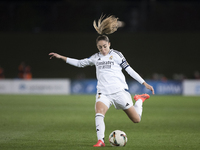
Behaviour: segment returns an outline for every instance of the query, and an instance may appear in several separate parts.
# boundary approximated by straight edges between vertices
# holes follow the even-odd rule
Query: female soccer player
[[[63,56],[56,53],[49,53],[51,60],[53,57],[64,60],[67,63],[74,66],[79,67],[91,66],[96,65],[96,74],[98,82],[97,85],[97,89],[95,109],[96,114],[95,117],[96,129],[98,141],[93,147],[101,147],[105,146],[104,139],[105,126],[104,119],[106,113],[112,104],[114,105],[116,109],[121,109],[125,112],[132,122],[136,123],[140,122],[142,113],[142,105],[144,101],[150,97],[148,94],[137,95],[133,97],[136,101],[134,107],[130,93],[128,91],[128,86],[125,80],[125,77],[121,69],[125,69],[128,74],[137,81],[142,84],[154,94],[154,90],[152,86],[148,84],[142,79],[138,73],[133,70],[126,60],[122,53],[116,50],[110,49],[110,45],[109,38],[104,34],[110,34],[114,32],[118,29],[120,22],[114,16],[110,16],[106,18],[101,17],[98,22],[98,26],[97,27],[95,20],[93,24],[96,30],[100,35],[96,40],[96,44],[99,51],[93,55],[91,57],[79,60]]]

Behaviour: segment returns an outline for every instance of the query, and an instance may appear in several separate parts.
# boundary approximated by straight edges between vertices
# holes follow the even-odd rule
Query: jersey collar
[[[114,49],[110,49],[109,53],[107,54],[110,54],[113,50]]]
[[[107,55],[111,53],[113,50],[114,49],[110,49],[109,53]],[[99,56],[105,56],[103,55],[102,55],[99,51]]]

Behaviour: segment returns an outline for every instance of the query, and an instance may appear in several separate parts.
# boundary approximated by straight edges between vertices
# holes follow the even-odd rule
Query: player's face
[[[100,40],[99,42],[98,40],[97,47],[101,54],[105,56],[106,55],[109,53],[110,49],[110,42],[108,42],[104,40]]]

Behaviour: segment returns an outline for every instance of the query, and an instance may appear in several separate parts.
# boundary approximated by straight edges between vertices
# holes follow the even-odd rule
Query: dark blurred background
[[[70,57],[79,59],[88,57],[97,52],[98,52],[95,41],[98,35],[93,27],[93,20],[98,20],[102,13],[109,15],[114,15],[125,22],[125,26],[109,36],[111,43],[111,47],[122,52],[131,66],[145,79],[178,79],[176,80],[199,78],[200,62],[199,58],[200,54],[200,2],[193,0],[175,0],[171,1],[163,0],[102,0],[81,1],[74,0],[24,1],[0,1],[0,75],[2,71],[4,78],[19,78],[20,70],[20,63],[29,68],[27,70],[32,73],[32,78],[69,78],[73,79],[88,78],[95,78],[95,67],[77,68],[66,64],[60,60],[55,59],[49,60],[48,52],[55,52]],[[130,77],[125,73],[128,79]]]

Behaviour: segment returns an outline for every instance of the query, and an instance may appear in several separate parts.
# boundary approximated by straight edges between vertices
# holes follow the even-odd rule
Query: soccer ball
[[[125,146],[127,142],[127,137],[125,133],[126,132],[124,132],[120,130],[116,130],[112,132],[109,136],[109,141],[112,146]]]

